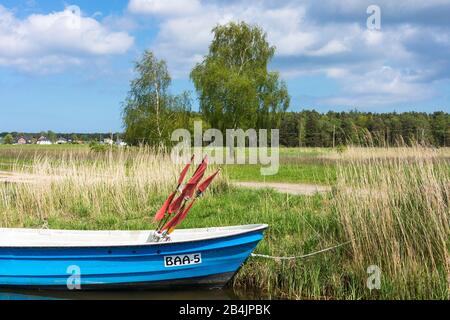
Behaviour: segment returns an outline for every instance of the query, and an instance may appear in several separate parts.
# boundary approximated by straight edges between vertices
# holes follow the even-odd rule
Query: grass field
[[[241,270],[232,284],[237,292],[254,293],[255,297],[270,297],[328,299],[448,299],[450,267],[449,255],[450,241],[450,153],[448,149],[434,149],[417,146],[413,148],[375,149],[350,148],[342,152],[329,149],[280,149],[280,170],[277,175],[262,177],[257,165],[227,165],[209,193],[195,207],[181,227],[198,227],[261,223],[266,223],[271,226],[256,252],[278,256],[301,255],[349,241],[348,245],[306,259],[296,260],[271,260],[251,258]],[[148,229],[153,227],[152,217],[173,185],[181,166],[172,163],[167,155],[147,150],[138,150],[95,153],[84,146],[19,147],[15,146],[0,146],[0,170],[20,172],[30,178],[30,183],[0,183],[0,227],[43,227],[70,229]],[[310,196],[293,196],[269,190],[236,189],[230,182],[235,181],[253,181],[302,182],[332,185],[332,192]],[[366,285],[368,276],[367,267],[375,265],[381,269],[381,289],[369,290]]]
[[[261,165],[229,165],[224,168],[227,175],[231,180],[246,181],[266,181],[287,182],[294,183],[299,182],[325,184],[335,179],[335,162],[325,158],[321,159],[320,157],[332,153],[333,150],[317,148],[282,148],[280,152],[280,160],[281,164],[277,175],[263,176],[260,173]],[[93,160],[96,155],[90,151],[89,146],[85,145],[54,145],[46,146],[30,145],[16,146],[0,145],[0,170],[11,170],[12,166],[23,165],[31,165],[33,161],[36,157],[46,157],[50,159],[58,159],[65,154],[71,154],[80,156],[84,161]]]

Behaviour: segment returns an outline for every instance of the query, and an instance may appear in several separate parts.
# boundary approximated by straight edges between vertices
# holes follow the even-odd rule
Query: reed
[[[367,148],[351,147],[341,154],[328,153],[319,157],[334,157],[336,161],[336,179],[331,181],[333,188],[332,193],[320,199],[319,213],[313,199],[302,203],[301,211],[293,205],[284,215],[297,215],[297,219],[283,221],[284,232],[272,231],[273,238],[261,245],[259,249],[263,253],[276,256],[293,256],[311,252],[351,240],[351,245],[306,259],[289,261],[265,260],[252,261],[250,266],[243,271],[235,281],[236,285],[249,288],[258,287],[269,297],[328,299],[449,299],[450,197],[450,166],[447,149],[436,149],[415,145],[414,147],[386,148]],[[371,265],[380,269],[381,284],[379,289],[370,289],[367,285]]]
[[[450,174],[448,161],[442,156],[443,150],[415,146],[411,148],[398,148],[382,153],[365,151],[365,155],[355,155],[355,150],[350,149],[350,155],[344,155],[345,163],[337,166],[337,177],[336,190],[331,202],[331,207],[339,218],[346,239],[350,239],[352,243],[348,262],[362,281],[367,278],[366,270],[371,264],[380,267],[382,276],[381,295],[396,287],[396,293],[392,295],[397,298],[428,298],[448,296],[448,285],[447,278],[450,274],[449,246],[450,234]]]
[[[58,227],[67,228],[63,221],[71,222],[68,224],[74,226],[79,218],[88,218],[97,223],[87,224],[83,228],[111,228],[115,225],[111,221],[144,218],[148,228],[152,227],[150,218],[164,196],[173,188],[182,166],[172,162],[168,153],[146,148],[135,150],[124,150],[102,153],[81,153],[68,151],[61,153],[59,157],[35,154],[31,163],[25,165],[19,161],[11,167],[14,173],[9,182],[0,187],[0,207],[1,213],[0,224],[5,227],[46,225],[53,220]]]

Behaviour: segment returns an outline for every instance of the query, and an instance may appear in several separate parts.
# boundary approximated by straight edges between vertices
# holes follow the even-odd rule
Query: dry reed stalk
[[[357,155],[360,149],[349,148],[348,155],[343,156],[346,162],[337,166],[337,191],[332,203],[339,217],[346,236],[352,240],[352,257],[355,268],[363,273],[369,265],[379,265],[388,280],[394,282],[399,281],[406,286],[411,285],[415,277],[421,278],[420,282],[431,290],[443,273],[450,274],[449,257],[450,223],[450,177],[449,162],[442,157],[442,151],[424,147],[417,146],[413,148],[399,148],[383,151],[367,148],[362,155]]]

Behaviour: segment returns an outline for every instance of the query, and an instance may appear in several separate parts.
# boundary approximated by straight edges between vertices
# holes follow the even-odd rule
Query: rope
[[[301,259],[316,255],[320,253],[326,252],[348,244],[352,242],[351,241],[347,241],[347,242],[342,243],[335,246],[326,248],[318,251],[303,255],[299,256],[280,257],[253,253],[250,255],[253,257],[257,257],[270,259],[279,260],[286,260]]]
[[[50,229],[49,228],[48,221],[46,220],[45,219],[42,225],[41,224],[41,229],[46,230]]]

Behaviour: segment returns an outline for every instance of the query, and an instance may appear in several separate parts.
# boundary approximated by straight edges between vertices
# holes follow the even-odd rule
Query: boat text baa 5
[[[243,317],[259,315],[270,315],[270,304],[225,304],[221,306],[203,306],[186,304],[186,305],[180,307],[179,311],[179,315],[206,316],[208,319],[212,316],[217,316],[221,315],[228,316],[243,316]]]

